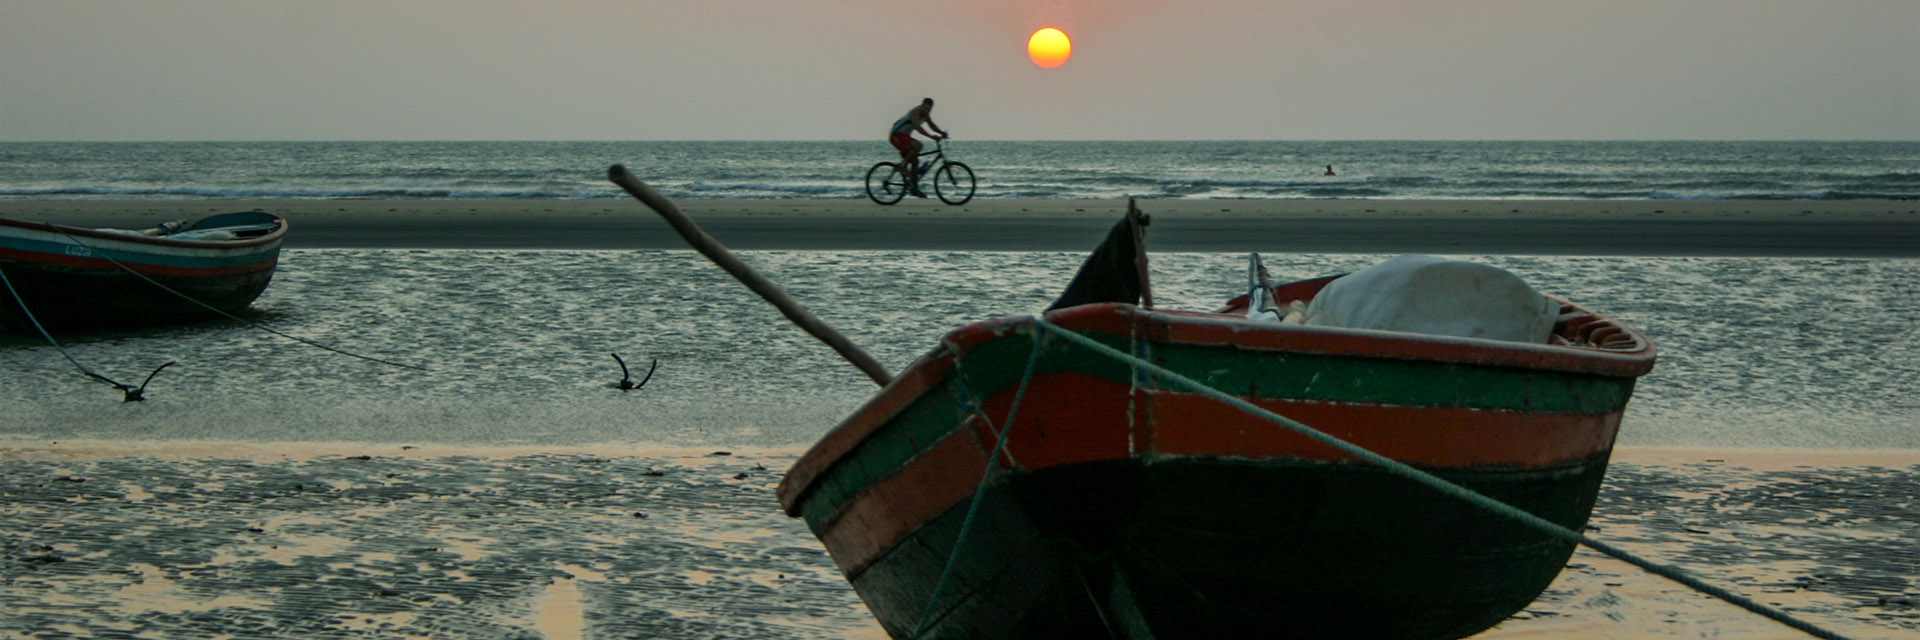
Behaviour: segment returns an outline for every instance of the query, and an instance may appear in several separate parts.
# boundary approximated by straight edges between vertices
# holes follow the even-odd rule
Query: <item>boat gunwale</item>
[[[290,224],[284,217],[266,212],[259,212],[271,216],[276,225],[274,229],[261,235],[230,240],[200,240],[176,239],[163,236],[126,235],[54,223],[30,221],[0,217],[0,228],[7,227],[49,233],[78,236],[113,243],[126,243],[136,247],[122,250],[133,252],[143,252],[138,246],[146,245],[192,249],[236,249],[260,247],[280,242],[287,234]],[[52,242],[71,245],[75,243],[56,238]],[[47,253],[37,251],[23,250],[22,253]],[[12,237],[26,238],[23,234],[12,234]]]
[[[190,220],[187,231],[242,227],[259,234],[226,240],[196,240],[117,233],[50,223],[0,218],[0,268],[25,282],[38,280],[42,295],[57,295],[54,290],[77,287],[111,292],[112,299],[120,299],[119,287],[156,285],[183,296],[171,287],[188,285],[216,297],[196,302],[218,301],[217,311],[232,311],[252,303],[266,287],[277,267],[290,222],[278,214],[255,210],[209,215]],[[168,323],[199,318],[202,310],[170,302],[140,311],[132,321],[106,321],[41,318],[66,330]],[[27,304],[0,293],[1,324],[27,323],[33,317],[19,305],[45,302],[44,297]],[[117,309],[124,312],[125,307],[82,305],[86,310]],[[211,219],[217,225],[203,228],[198,225]]]
[[[1218,313],[1140,308],[1128,303],[1099,303],[1049,311],[1043,316],[1047,321],[1072,330],[1125,336],[1142,334],[1148,341],[1200,346],[1226,346],[1248,350],[1457,363],[1485,367],[1510,367],[1631,378],[1645,374],[1655,364],[1655,349],[1642,333],[1622,323],[1555,296],[1548,296],[1563,305],[1562,319],[1573,318],[1594,329],[1613,328],[1622,338],[1609,346],[1518,343],[1485,339],[1344,328],[1247,322],[1243,317]],[[918,398],[936,388],[954,366],[955,355],[962,357],[974,347],[1032,326],[1036,316],[1026,315],[991,319],[959,327],[946,334],[935,349],[917,359],[890,384],[825,435],[793,464],[778,488],[777,496],[787,514],[798,516],[804,499],[828,470]]]

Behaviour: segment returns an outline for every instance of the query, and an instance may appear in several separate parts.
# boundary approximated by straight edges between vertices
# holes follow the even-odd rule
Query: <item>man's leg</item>
[[[910,193],[918,197],[925,197],[918,186],[918,158],[923,146],[918,140],[913,140],[905,154],[906,158],[903,169]]]
[[[890,134],[889,139],[890,144],[896,148],[900,155],[899,171],[904,179],[910,184],[915,163],[915,159],[917,152],[915,141],[911,137],[898,134]]]

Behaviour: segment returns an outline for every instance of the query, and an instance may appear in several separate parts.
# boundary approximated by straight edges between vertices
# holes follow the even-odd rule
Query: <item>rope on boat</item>
[[[106,260],[122,270],[160,289],[227,318],[243,323],[251,327],[297,342],[335,353],[390,366],[421,371],[432,371],[429,368],[390,361],[358,354],[288,334],[257,322],[238,317],[164,285],[112,258],[106,251],[94,252],[99,257]],[[61,234],[82,247],[92,248],[83,241],[62,229]]]
[[[1517,521],[1539,531],[1592,549],[1815,637],[1831,640],[1846,640],[1844,636],[1818,627],[1721,587],[1707,583],[1676,568],[1658,564],[1530,513],[1353,444],[1210,387],[1165,368],[1049,323],[1036,315],[1033,320],[1039,336],[1018,393],[1023,394],[1034,371],[1034,361],[1046,336],[1056,335],[1094,352],[1135,366],[1162,380],[1167,381],[1283,427],[1376,465],[1391,473]],[[999,446],[1003,447],[1020,399],[1017,394],[1013,409],[1009,413],[1007,430],[1002,432]],[[955,551],[967,535],[964,525]],[[993,473],[993,463],[989,460],[988,477]],[[979,503],[980,491],[976,491],[975,506]],[[973,518],[970,506],[968,522]]]
[[[1047,338],[1043,333],[1035,342],[1009,412],[1006,423],[1000,430],[994,450],[988,459],[982,480],[977,486],[968,508],[958,535],[934,590],[911,637],[917,638],[924,634],[933,618],[933,613],[950,579],[965,542],[968,538],[975,521],[977,513],[996,470],[998,461],[1005,449],[1014,426],[1014,422],[1036,370],[1040,354]],[[958,351],[955,350],[956,368],[958,367]]]
[[[91,370],[72,355],[44,328],[28,307],[3,270],[0,270],[0,281],[6,288],[23,313],[45,340],[88,377],[121,390],[125,397],[125,402],[144,401],[144,391],[146,386],[160,370],[175,363],[169,362],[155,369],[139,387],[121,383]]]
[[[955,363],[953,370],[959,384],[945,384],[956,405],[962,409],[965,414],[972,415],[991,427],[992,422],[991,418],[971,394],[972,384],[962,363],[961,358],[962,349],[958,344],[943,338],[940,345],[951,354]],[[1005,458],[1010,464],[1018,466],[1019,462],[1010,451],[1002,451],[1000,457]]]

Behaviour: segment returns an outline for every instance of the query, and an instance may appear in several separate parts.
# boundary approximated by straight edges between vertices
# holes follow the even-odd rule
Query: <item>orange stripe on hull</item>
[[[1031,471],[1086,462],[1120,460],[1136,456],[1262,458],[1358,462],[1347,454],[1237,409],[1199,395],[1157,391],[1137,405],[1142,419],[1128,420],[1127,385],[1074,374],[1059,373],[1036,376],[1000,467]],[[1408,464],[1431,468],[1547,468],[1580,463],[1610,450],[1621,415],[1537,414],[1444,407],[1375,406],[1261,399],[1256,405]],[[946,436],[931,449],[850,500],[818,534],[842,571],[852,576],[921,525],[970,498],[985,471],[986,456],[996,444],[998,433],[976,420]],[[997,394],[985,403],[986,413],[1003,422],[1013,393]]]
[[[1012,420],[1013,432],[1003,464],[1029,470],[1088,461],[1125,459],[1134,453],[1133,438],[1126,425],[1137,422],[1144,427],[1144,421],[1129,421],[1128,385],[1082,374],[1061,372],[1035,375],[1018,416]],[[984,404],[985,413],[1004,424],[1015,395],[1011,388],[990,398]],[[994,439],[983,442],[988,451],[997,443]],[[997,438],[997,434],[983,437]]]
[[[1609,451],[1620,422],[1620,414],[1529,413],[1452,407],[1376,406],[1265,399],[1253,404],[1384,456],[1416,466],[1451,468],[1539,468],[1575,463]],[[1340,451],[1238,409],[1195,394],[1156,392],[1152,400],[1152,452],[1164,456],[1212,456],[1257,458],[1290,457],[1334,461],[1358,461]]]
[[[274,269],[277,264],[277,254],[268,255],[265,259],[238,265],[222,266],[184,266],[148,263],[135,259],[123,259],[116,263],[105,259],[59,255],[41,252],[19,251],[0,249],[0,259],[17,261],[24,267],[31,268],[43,266],[93,270],[105,274],[119,274],[129,270],[148,276],[212,277],[245,274]]]
[[[1128,385],[1100,378],[1065,372],[1037,375],[1017,420],[1004,464],[1031,471],[1064,464],[1121,459],[1135,455],[1313,459],[1333,461],[1358,461],[1334,449],[1239,409],[1196,394],[1167,391],[1145,391],[1130,401]],[[1459,468],[1541,468],[1574,463],[1611,450],[1621,413],[1594,414],[1521,412],[1453,407],[1390,406],[1257,398],[1252,404],[1384,455],[1413,465]],[[993,396],[985,404],[987,414],[1003,421],[1015,395],[1010,390]],[[995,443],[983,432],[982,450],[990,450]]]
[[[854,576],[876,557],[922,524],[931,520],[954,505],[970,498],[985,471],[988,451],[980,448],[971,429],[960,429],[951,433],[933,447],[884,480],[873,485],[845,504],[830,523],[815,532],[844,575]]]

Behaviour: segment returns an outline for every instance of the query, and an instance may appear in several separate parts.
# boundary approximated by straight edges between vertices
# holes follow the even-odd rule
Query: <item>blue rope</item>
[[[1044,337],[1049,334],[1058,335],[1092,351],[1142,368],[1159,378],[1229,405],[1381,467],[1389,472],[1501,515],[1558,538],[1586,546],[1655,574],[1717,598],[1815,637],[1831,640],[1845,640],[1844,636],[1822,629],[1721,587],[1706,583],[1675,568],[1660,565],[1542,518],[1345,441],[1212,388],[1172,371],[1054,325],[1037,316],[1032,319]],[[1023,379],[1020,392],[1026,391]]]
[[[962,348],[949,340],[942,339],[942,347],[952,354],[954,362],[954,380],[949,382],[945,385],[951,394],[956,405],[965,413],[980,416],[983,420],[987,419],[983,410],[973,398],[970,391],[970,382],[961,363]]]
[[[46,341],[50,344],[82,372],[89,377],[124,391],[131,390],[132,386],[120,383],[91,370],[75,358],[59,343],[50,334],[41,324],[28,307],[25,301],[20,295],[6,275],[4,269],[0,269],[0,282],[4,284],[18,306],[30,322]]]
[[[965,541],[969,536],[979,509],[997,467],[997,463],[1008,442],[1020,407],[1036,370],[1039,356],[1045,344],[1046,335],[1040,332],[1036,336],[1027,364],[1005,424],[1000,431],[995,447],[987,462],[986,469],[970,503],[959,533],[931,597],[911,637],[918,638],[926,631],[933,618],[933,614],[948,583]],[[956,371],[960,368],[959,353],[956,349],[954,353]]]

